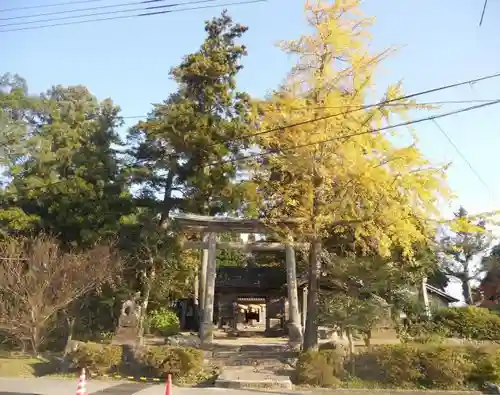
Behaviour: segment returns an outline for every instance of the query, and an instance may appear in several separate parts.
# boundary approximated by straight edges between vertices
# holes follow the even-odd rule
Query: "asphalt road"
[[[76,395],[77,380],[38,378],[0,378],[0,395]],[[87,385],[88,395],[165,395],[165,385],[128,382],[88,380]],[[423,395],[455,395],[464,394],[472,395],[481,394],[478,392],[460,392],[454,391],[450,392],[418,391],[402,391],[371,390],[367,391],[361,390],[319,390],[300,391],[266,392],[270,394],[291,395]],[[240,390],[211,388],[184,388],[174,387],[171,395],[262,395],[263,391]]]

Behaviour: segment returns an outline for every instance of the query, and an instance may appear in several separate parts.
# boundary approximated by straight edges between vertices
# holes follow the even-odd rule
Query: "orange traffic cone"
[[[82,371],[78,381],[76,395],[87,395],[86,384],[86,378],[85,369],[82,369]]]
[[[165,395],[172,395],[172,383],[171,374],[168,374],[166,380]]]

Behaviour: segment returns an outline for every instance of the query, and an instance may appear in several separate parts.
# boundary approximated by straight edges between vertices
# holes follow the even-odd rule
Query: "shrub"
[[[175,312],[171,310],[165,308],[161,308],[148,313],[147,320],[146,324],[152,333],[157,333],[163,336],[170,336],[176,334],[180,331],[180,323],[178,318]]]
[[[395,385],[403,387],[407,387],[421,379],[421,373],[419,361],[419,350],[415,347],[407,345],[392,345],[377,347],[368,352],[373,354],[375,366],[373,366],[378,374],[378,379],[385,384]],[[370,376],[366,379],[372,379]]]
[[[99,375],[111,373],[116,371],[122,360],[122,348],[119,346],[108,345],[92,343],[87,343],[69,354],[70,361],[72,366],[79,369],[83,368],[87,369],[90,373]]]
[[[464,308],[447,308],[439,310],[434,314],[433,321],[438,327],[446,328],[451,336],[467,339],[482,340],[491,340],[493,341],[500,340],[500,316],[484,308],[472,307]]]
[[[336,350],[322,350],[320,351],[309,351],[301,354],[297,362],[295,373],[295,379],[298,384],[305,384],[326,387],[338,387],[341,382],[341,379],[345,376],[344,363],[344,356]]]
[[[483,384],[486,382],[491,382],[498,383],[500,380],[500,349],[489,347],[488,349],[484,348],[469,348],[470,359],[473,364],[470,374],[470,381],[479,384]]]
[[[198,372],[202,369],[204,358],[201,350],[190,348],[163,346],[153,346],[144,351],[139,358],[145,369],[145,374],[149,377],[164,377],[169,373],[176,377],[185,377]]]
[[[472,369],[472,363],[465,349],[454,347],[431,347],[421,351],[419,357],[419,361],[422,373],[421,381],[424,386],[428,388],[451,389],[463,388],[466,384]]]
[[[414,345],[404,344],[373,347],[365,352],[355,356],[353,374],[349,379],[349,383],[357,382],[369,387],[386,387],[444,389],[461,389],[469,387],[471,384],[482,385],[487,381],[496,382],[500,381],[500,348],[493,349],[490,345],[487,349],[472,347],[450,347],[431,345]],[[338,352],[330,350],[315,352],[306,352],[300,355],[295,372],[297,383],[321,386],[338,386],[346,376],[346,368],[349,364]]]

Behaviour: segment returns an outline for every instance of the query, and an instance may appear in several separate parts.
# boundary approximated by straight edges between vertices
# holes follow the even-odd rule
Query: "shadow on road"
[[[30,393],[26,393],[10,392],[2,391],[1,393],[0,391],[0,395],[40,395],[38,394]]]

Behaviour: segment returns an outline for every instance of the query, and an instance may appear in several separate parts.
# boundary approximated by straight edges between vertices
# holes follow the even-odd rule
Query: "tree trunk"
[[[68,315],[66,315],[67,330],[67,334],[66,345],[64,351],[64,356],[65,356],[71,351],[71,347],[70,343],[72,340],[74,332],[74,328],[76,320],[76,318]]]
[[[174,178],[174,170],[170,169],[165,182],[166,183],[164,195],[163,200],[163,204],[161,210],[161,214],[160,218],[159,223],[160,228],[165,229],[168,227],[169,214],[172,209],[172,190]]]
[[[142,344],[144,334],[144,327],[145,321],[147,314],[147,310],[152,286],[152,282],[154,281],[156,273],[154,268],[151,268],[149,276],[145,270],[143,273],[143,295],[139,320],[138,327],[138,336]]]
[[[296,265],[295,252],[291,244],[287,244],[285,249],[286,257],[287,288],[288,292],[289,310],[289,316],[290,318],[288,326],[289,332],[289,341],[292,346],[300,346],[303,341],[299,310],[299,303],[297,285]]]
[[[348,339],[349,357],[350,364],[351,368],[351,373],[354,377],[355,373],[354,349],[354,343],[351,328],[347,327],[345,331],[347,339]]]
[[[38,357],[38,352],[40,344],[40,333],[38,324],[37,320],[37,316],[38,316],[32,308],[31,313],[31,324],[30,343],[32,351],[33,356]]]
[[[366,347],[369,348],[371,345],[372,330],[370,329],[369,329],[364,332],[363,333],[363,339]]]
[[[31,343],[32,355],[37,358],[38,358],[39,354],[38,354],[40,343],[40,335],[38,326],[34,323],[31,332],[30,345]]]
[[[474,304],[471,286],[470,283],[470,279],[466,278],[462,278],[462,288],[465,304],[466,302],[469,306]]]
[[[321,275],[321,263],[319,255],[321,248],[321,243],[319,239],[316,239],[312,241],[309,252],[309,268],[308,289],[307,312],[306,325],[304,337],[304,351],[318,349],[318,316],[319,294],[319,282]]]
[[[213,342],[213,326],[215,290],[216,272],[216,234],[212,232],[208,234],[208,242],[206,278],[206,284],[204,296],[205,300],[203,308],[203,323],[201,329],[200,338],[202,346],[209,345]]]

